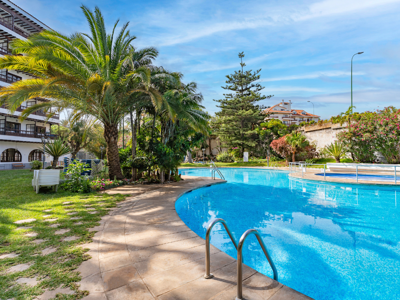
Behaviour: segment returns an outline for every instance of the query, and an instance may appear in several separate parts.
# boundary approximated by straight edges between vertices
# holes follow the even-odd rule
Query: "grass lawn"
[[[97,226],[102,216],[106,214],[109,208],[115,207],[117,202],[123,200],[125,196],[93,193],[87,194],[74,194],[62,191],[55,193],[49,190],[36,194],[31,185],[33,173],[28,170],[12,170],[8,171],[0,171],[0,255],[15,253],[17,257],[0,259],[0,299],[32,299],[41,294],[47,289],[53,289],[59,287],[68,287],[75,291],[75,295],[63,295],[61,299],[79,299],[85,295],[83,291],[78,292],[76,282],[81,281],[78,272],[73,272],[83,261],[89,259],[85,250],[76,246],[90,242],[95,232],[89,232],[89,228]],[[15,282],[20,278],[34,278],[39,282],[35,287]],[[6,272],[9,268],[21,264],[30,264],[29,268],[24,271],[12,273]],[[15,221],[33,218],[37,220],[32,223],[17,225]],[[42,251],[50,248],[50,253],[55,247],[55,252],[43,256]],[[74,241],[61,241],[68,237],[75,237]],[[62,229],[70,230],[62,234],[55,233]],[[33,227],[26,229],[18,229],[18,227]],[[44,240],[39,245],[34,242]],[[58,219],[50,222],[45,219]],[[65,206],[63,202],[72,202]],[[52,210],[47,213],[43,210]],[[74,212],[77,214],[67,215]],[[33,236],[36,232],[38,236]],[[57,228],[54,224],[58,224]]]

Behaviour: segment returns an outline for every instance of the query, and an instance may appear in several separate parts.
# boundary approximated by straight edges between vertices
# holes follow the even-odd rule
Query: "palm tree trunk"
[[[55,169],[57,166],[58,161],[59,157],[53,157],[52,168],[53,169]]]
[[[292,154],[292,162],[295,162],[295,153],[297,152],[293,151]]]
[[[131,126],[132,138],[131,136],[132,144],[132,159],[134,159],[136,155],[136,148],[137,132],[136,134],[137,126],[137,122],[138,118],[137,113],[135,118],[134,125],[133,122],[133,113],[131,109],[130,111],[130,116]],[[135,180],[136,180],[137,174],[137,172],[136,168],[132,168],[132,179]]]
[[[156,113],[154,113],[154,116],[152,128],[150,144],[149,151],[152,152],[153,152],[153,144],[154,134],[156,118]],[[151,167],[149,165],[148,172],[148,176],[150,176]]]
[[[109,170],[109,176],[110,180],[114,180],[114,176],[115,177],[120,180],[124,178],[121,170],[119,158],[118,143],[118,124],[104,124],[104,137],[106,141],[107,145],[106,153],[108,162]]]

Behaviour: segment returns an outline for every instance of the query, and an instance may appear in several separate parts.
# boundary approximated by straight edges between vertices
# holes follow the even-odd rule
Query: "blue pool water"
[[[226,220],[237,241],[246,229],[253,228],[259,230],[278,270],[280,282],[316,299],[364,299],[400,299],[400,206],[397,202],[397,191],[400,199],[400,191],[397,187],[338,184],[289,178],[287,172],[268,170],[226,168],[221,170],[228,182],[195,190],[180,197],[176,203],[176,209],[181,218],[191,229],[204,238],[209,221],[218,217]],[[254,236],[250,236],[246,241],[244,249],[244,262],[265,275],[272,277],[272,272]],[[212,234],[212,244],[235,258],[236,252],[228,236],[221,226],[216,225]],[[179,171],[182,175],[211,177],[211,169],[186,169]]]
[[[375,181],[389,181],[394,182],[394,175],[376,175],[362,174],[358,174],[358,180]],[[334,178],[351,179],[356,180],[357,176],[356,174],[340,173],[326,173],[325,176]],[[318,173],[314,175],[323,176],[324,176],[324,173]],[[396,176],[396,178],[400,183],[400,176]]]

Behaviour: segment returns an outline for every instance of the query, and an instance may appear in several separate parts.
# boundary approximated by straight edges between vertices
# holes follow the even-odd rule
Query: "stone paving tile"
[[[51,212],[53,210],[51,209],[45,209],[47,210],[43,210],[43,212]]]
[[[23,227],[18,227],[15,229],[20,230],[26,230],[34,228],[31,226],[21,226]]]
[[[60,226],[60,224],[53,224],[48,227],[52,228],[56,228]]]
[[[107,291],[115,289],[125,285],[134,280],[139,279],[140,279],[140,277],[137,271],[133,265],[129,265],[121,268],[106,272],[102,273],[103,280],[104,282],[104,287],[105,291]]]
[[[70,218],[70,220],[79,220],[83,218],[80,217],[74,217]]]
[[[36,219],[32,218],[31,219],[27,219],[21,220],[14,222],[14,224],[24,224],[31,223],[36,221]]]
[[[54,299],[58,293],[59,294],[72,295],[76,292],[73,291],[69,288],[57,288],[57,289],[49,291],[50,290],[46,290],[42,295],[37,298],[39,300],[47,300]]]
[[[114,290],[106,292],[106,293],[108,300],[122,300],[120,299],[129,300],[153,300],[155,299],[150,293],[143,282],[140,280],[136,280],[128,284]]]
[[[13,253],[7,253],[9,254],[4,254],[0,255],[0,259],[14,258],[19,256],[19,254]]]
[[[82,225],[84,223],[82,222],[77,222],[73,225]]]
[[[97,214],[99,212],[97,211],[92,211],[87,213],[91,214]]]
[[[74,215],[78,213],[79,212],[69,212],[71,213],[67,213],[67,215]]]
[[[58,218],[53,218],[51,219],[47,219],[43,221],[50,222],[54,222],[58,220]]]
[[[62,235],[68,232],[70,232],[70,229],[62,229],[55,231],[54,235],[55,234],[58,235]]]
[[[37,239],[32,241],[34,242],[32,243],[39,244],[40,244],[48,240],[41,239]]]
[[[34,287],[32,286],[36,286],[39,282],[38,280],[37,282],[37,277],[31,278],[25,278],[21,277],[23,278],[18,278],[16,281],[17,284],[24,284]]]
[[[48,248],[43,249],[41,252],[43,256],[48,255],[57,251],[57,248],[52,247],[48,247]]]
[[[71,203],[73,202],[67,201],[62,203],[64,205],[72,204]]]
[[[108,300],[105,293],[101,292],[98,292],[94,293],[89,293],[91,294],[85,297],[81,299],[83,300]]]
[[[87,210],[88,210],[92,211],[96,209],[94,208],[87,208]]]
[[[84,278],[80,283],[80,290],[85,290],[91,292],[89,293],[96,292],[104,292],[104,283],[102,277],[100,273],[99,273]]]
[[[95,258],[92,258],[88,260],[83,262],[77,270],[80,274],[82,278],[85,278],[92,275],[99,274],[100,274],[99,260]]]
[[[35,232],[30,232],[25,234],[24,235],[24,236],[29,237],[35,237],[39,234]]]
[[[61,240],[64,242],[67,242],[76,240],[79,238],[76,236],[70,236],[68,237],[67,237]]]
[[[43,215],[43,218],[48,218],[52,216],[53,215],[48,214],[50,215]]]
[[[132,264],[129,253],[125,253],[125,254],[114,256],[109,257],[105,258],[100,261],[100,268],[101,272],[105,272],[120,268],[124,266],[126,266]]]
[[[28,269],[31,265],[32,264],[20,264],[16,265],[12,267],[7,270],[7,273],[12,273],[24,271]]]

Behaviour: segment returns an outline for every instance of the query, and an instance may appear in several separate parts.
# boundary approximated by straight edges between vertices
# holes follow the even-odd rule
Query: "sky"
[[[94,9],[96,5],[102,10],[107,24],[111,29],[115,21],[128,22],[131,34],[137,37],[133,44],[136,48],[155,47],[161,52],[155,63],[169,70],[184,73],[183,82],[196,82],[204,98],[203,104],[211,115],[219,110],[213,99],[223,98],[226,75],[240,69],[238,53],[244,51],[246,68],[253,70],[261,69],[261,83],[265,88],[261,93],[274,96],[258,103],[265,106],[271,106],[283,100],[291,100],[293,109],[302,109],[326,119],[347,110],[351,102],[350,83],[351,59],[354,53],[363,51],[363,55],[355,55],[353,62],[353,101],[357,111],[381,109],[390,105],[399,107],[400,95],[400,0],[290,0],[248,1],[224,0],[215,1],[195,0],[112,0],[69,0],[65,1],[43,0],[11,0],[50,27],[65,34],[88,31],[87,23],[80,8],[82,4]]]

